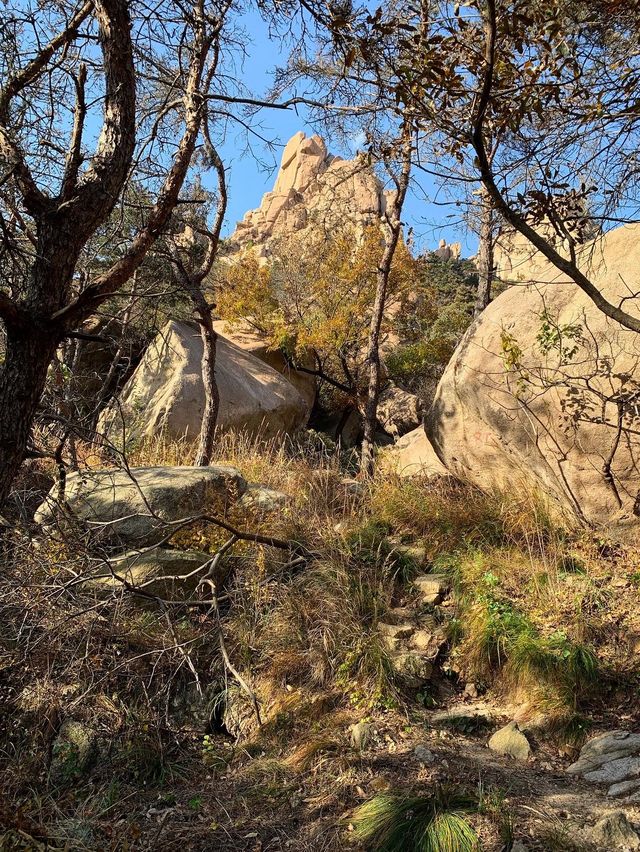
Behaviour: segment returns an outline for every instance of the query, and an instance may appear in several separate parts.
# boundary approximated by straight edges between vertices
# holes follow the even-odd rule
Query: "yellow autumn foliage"
[[[311,244],[307,238],[293,236],[278,244],[272,261],[261,264],[254,253],[249,252],[234,263],[218,268],[216,279],[216,302],[220,316],[232,325],[249,322],[268,339],[272,347],[284,349],[294,359],[312,350],[326,374],[350,385],[357,384],[364,360],[365,348],[376,285],[376,273],[383,249],[383,235],[378,227],[370,226],[358,240],[353,230],[345,228]],[[416,277],[416,262],[403,242],[397,249],[389,285],[388,306],[383,335],[393,331],[395,317],[399,315],[401,306]]]

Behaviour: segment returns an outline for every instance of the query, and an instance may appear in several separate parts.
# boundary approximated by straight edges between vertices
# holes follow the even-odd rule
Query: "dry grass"
[[[59,838],[74,848],[135,849],[246,848],[246,834],[285,838],[298,850],[344,850],[343,814],[386,785],[403,786],[407,756],[392,763],[410,718],[423,731],[423,707],[398,679],[377,626],[400,601],[411,598],[407,583],[418,567],[395,553],[397,541],[425,548],[428,569],[449,574],[454,586],[453,602],[427,613],[448,628],[451,639],[443,662],[459,674],[458,689],[469,675],[499,698],[528,703],[580,735],[589,722],[578,715],[602,712],[590,688],[597,675],[598,693],[630,709],[638,674],[632,635],[640,641],[640,561],[635,551],[613,547],[562,525],[535,496],[484,495],[474,489],[447,481],[428,483],[383,474],[355,489],[349,477],[349,458],[340,457],[315,440],[277,443],[225,435],[217,445],[215,462],[234,465],[249,479],[292,495],[288,509],[262,513],[232,508],[229,519],[240,526],[304,542],[313,554],[306,564],[285,571],[286,555],[269,548],[244,545],[220,605],[223,631],[232,660],[259,695],[265,722],[261,730],[220,661],[216,623],[200,608],[142,609],[125,594],[99,602],[81,585],[65,591],[63,582],[82,570],[87,555],[18,537],[0,583],[0,673],[4,810],[34,838]],[[101,742],[99,763],[76,790],[50,788],[45,770],[59,723],[70,716],[97,729]],[[129,461],[132,466],[190,464],[194,448],[183,442],[155,441],[140,445]],[[236,743],[195,718],[221,697],[236,709],[242,738]],[[375,763],[349,745],[348,725],[365,718],[375,727],[380,761]],[[214,551],[223,538],[209,526],[176,535],[174,545]],[[170,811],[156,843],[158,820],[145,817],[150,806]],[[195,699],[193,669],[197,672],[206,695]],[[110,834],[110,825],[121,819],[122,837]],[[447,774],[430,769],[429,784]],[[616,699],[616,682],[626,683]]]

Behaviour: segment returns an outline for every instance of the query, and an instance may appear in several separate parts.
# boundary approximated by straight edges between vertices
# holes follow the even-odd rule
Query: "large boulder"
[[[35,514],[35,521],[46,527],[75,521],[91,532],[94,539],[125,549],[154,545],[163,540],[171,530],[171,523],[212,510],[220,511],[246,491],[248,485],[236,468],[219,466],[201,467],[178,466],[123,469],[89,470],[70,474],[66,480],[64,500],[60,500],[59,490],[55,486]]]
[[[203,347],[199,331],[195,324],[171,320],[163,329],[149,347],[143,359],[124,388],[119,402],[102,413],[98,430],[119,446],[142,438],[163,434],[178,438],[198,439],[204,407],[204,389],[201,370]],[[309,405],[291,383],[278,372],[230,340],[220,337],[217,342],[216,376],[220,400],[217,426],[222,430],[237,429],[269,438],[282,433],[292,432],[307,422]]]
[[[483,488],[539,490],[586,521],[633,535],[638,523],[640,478],[640,437],[640,336],[606,317],[574,283],[566,280],[550,263],[520,247],[512,268],[525,283],[515,284],[498,296],[472,325],[458,347],[441,380],[427,420],[427,432],[438,455],[450,472]],[[622,227],[580,248],[578,263],[610,302],[621,305],[635,316],[640,315],[640,300],[635,296],[640,260],[640,225]]]
[[[317,387],[316,376],[310,373],[303,372],[292,367],[281,350],[271,348],[262,336],[248,327],[237,326],[230,326],[225,320],[219,320],[213,323],[214,328],[218,335],[225,338],[244,351],[259,359],[285,377],[295,388],[305,401],[309,415],[315,402]],[[314,369],[313,357],[308,353],[300,365],[308,369]]]

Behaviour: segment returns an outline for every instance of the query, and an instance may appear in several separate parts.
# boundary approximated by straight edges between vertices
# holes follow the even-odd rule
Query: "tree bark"
[[[402,225],[401,214],[409,183],[411,169],[412,135],[405,126],[403,133],[401,174],[395,179],[396,192],[387,215],[387,229],[383,253],[376,274],[376,290],[370,326],[367,355],[368,373],[368,387],[364,410],[363,439],[361,455],[361,472],[366,476],[372,476],[374,469],[374,444],[380,387],[381,364],[380,359],[380,334],[386,303],[389,279],[396,248],[400,237]]]
[[[54,356],[58,343],[57,335],[46,333],[40,328],[26,329],[7,327],[5,360],[0,375],[0,496],[6,497],[26,454],[32,424],[45,384],[49,366]]]
[[[474,308],[474,316],[478,316],[488,305],[491,300],[494,268],[494,214],[491,199],[483,184],[480,191],[480,221],[479,244],[477,266],[479,275],[476,301]]]
[[[212,25],[201,3],[195,4],[185,31],[190,55],[182,101],[184,128],[147,221],[116,264],[77,291],[76,263],[88,239],[112,211],[127,182],[135,146],[136,116],[136,78],[128,0],[95,0],[84,5],[64,33],[51,40],[24,69],[0,89],[0,156],[10,164],[12,178],[24,207],[35,223],[35,261],[19,298],[0,291],[0,317],[7,329],[6,359],[0,370],[0,504],[8,495],[12,481],[26,453],[31,426],[46,382],[48,367],[60,343],[132,276],[166,225],[178,202],[202,127],[204,94],[217,67],[214,61],[205,75],[211,46],[220,33],[225,15]],[[76,118],[60,192],[55,198],[40,189],[30,169],[29,159],[14,139],[11,123],[11,100],[29,86],[36,84],[56,51],[68,45],[78,34],[79,25],[92,13],[97,23],[104,78],[103,121],[93,157],[80,177],[78,151],[84,119],[84,72],[77,77]],[[206,367],[212,377],[215,364],[215,341],[207,330]],[[212,418],[217,406],[214,392],[206,408]]]
[[[214,329],[209,308],[204,316],[200,313],[199,320],[203,345],[202,368],[202,375],[205,397],[205,403],[199,439],[199,444],[195,461],[196,466],[209,466],[213,449],[215,433],[219,408],[219,393],[215,375],[217,340],[217,334]]]

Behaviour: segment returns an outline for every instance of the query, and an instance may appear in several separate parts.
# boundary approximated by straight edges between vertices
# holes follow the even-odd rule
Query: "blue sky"
[[[267,145],[256,136],[252,137],[251,145],[254,155],[246,150],[246,134],[241,128],[231,129],[220,151],[227,168],[229,202],[223,233],[229,235],[246,212],[259,206],[262,195],[272,188],[283,148],[289,138],[301,129],[309,135],[316,131],[308,122],[305,108],[298,108],[298,112],[291,110],[262,110],[259,114],[259,134],[277,144],[275,151],[270,153]],[[421,179],[410,194],[405,205],[404,218],[407,225],[413,227],[416,245],[420,249],[436,248],[440,238],[444,237],[449,242],[462,241],[467,255],[474,252],[473,237],[470,241],[462,226],[456,223],[456,207],[437,203],[446,200],[430,180]],[[273,68],[286,65],[286,50],[278,41],[269,39],[267,26],[258,14],[253,10],[244,15],[242,21],[250,40],[246,46],[247,58],[241,71],[242,84],[256,97],[265,96],[272,82]],[[357,139],[351,150],[344,150],[336,141],[325,137],[326,145],[332,153],[348,157],[355,153]]]

